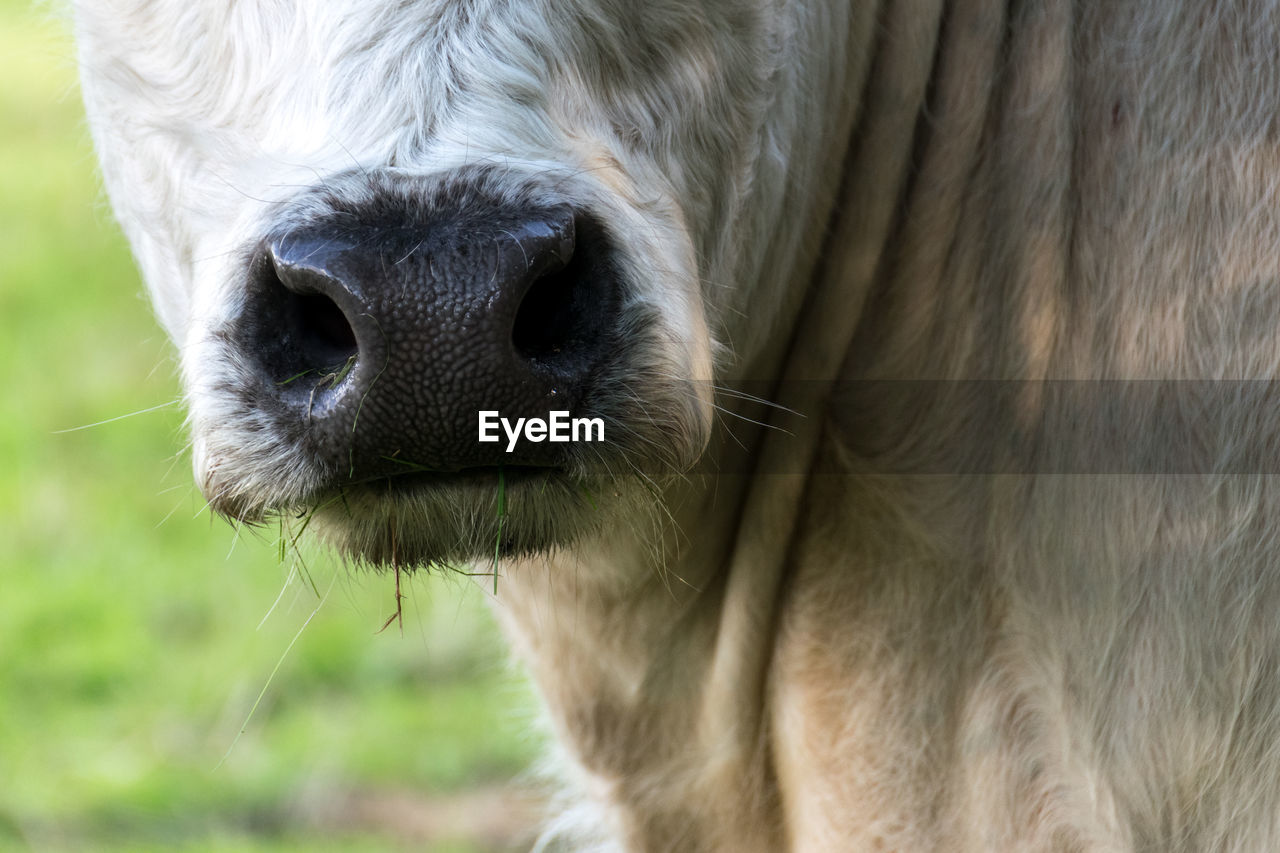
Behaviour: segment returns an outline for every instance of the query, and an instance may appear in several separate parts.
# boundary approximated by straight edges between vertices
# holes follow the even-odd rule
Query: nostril
[[[342,292],[342,284],[319,269],[302,268],[282,262],[270,248],[252,262],[244,310],[238,325],[242,348],[256,359],[267,379],[279,386],[308,390],[319,380],[329,377],[327,388],[336,386],[335,375],[346,376],[360,351],[356,333],[345,311],[327,290]]]
[[[603,264],[601,238],[595,224],[580,218],[575,227],[578,235],[573,253],[566,264],[545,273],[530,286],[520,303],[512,328],[512,344],[517,354],[528,360],[570,369],[582,362],[593,361],[613,311],[610,277]]]
[[[297,354],[304,368],[325,369],[342,364],[359,352],[355,333],[340,307],[329,297],[320,293],[290,293],[286,303],[286,316],[291,327],[289,331],[296,342]]]
[[[571,263],[568,267],[541,277],[529,289],[519,307],[512,330],[512,341],[517,353],[530,360],[548,360],[576,347],[585,332],[578,307],[580,284],[577,280],[575,265]]]

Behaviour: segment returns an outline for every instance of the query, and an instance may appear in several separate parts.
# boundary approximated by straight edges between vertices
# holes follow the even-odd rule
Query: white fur
[[[603,517],[631,522],[584,528],[569,549],[508,564],[497,610],[540,687],[580,798],[545,841],[600,850],[1274,850],[1280,842],[1280,540],[1275,533],[1279,412],[1266,385],[1280,370],[1280,10],[1271,0],[997,3],[986,0],[706,0],[700,3],[611,0],[347,0],[193,4],[169,0],[78,0],[85,99],[109,192],[185,368],[198,477],[211,499],[244,516],[305,502],[318,473],[223,391],[242,374],[214,333],[238,311],[244,250],[282,217],[304,217],[318,186],[340,195],[368,191],[365,170],[412,188],[481,163],[516,191],[592,205],[622,237],[631,306],[657,316],[636,370],[645,413],[677,423],[657,449],[682,465],[700,453],[729,473],[662,480],[660,497],[619,477],[601,498]],[[484,540],[484,520],[444,499],[409,507],[373,501],[354,509],[370,530],[434,528]],[[777,400],[809,416],[765,433],[732,416],[750,407],[726,393],[715,432],[709,384],[741,378],[768,380]],[[1254,380],[1256,384],[1168,386],[1168,400],[1100,379]],[[359,532],[332,536],[359,554]]]

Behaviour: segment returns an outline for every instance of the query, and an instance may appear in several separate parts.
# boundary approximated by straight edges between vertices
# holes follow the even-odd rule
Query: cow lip
[[[583,482],[572,469],[523,466],[494,466],[447,472],[416,472],[336,486],[307,502],[311,509],[297,515],[339,556],[357,566],[417,568],[436,566],[463,567],[475,561],[547,553],[597,529],[603,520],[592,493],[600,493],[594,481]]]
[[[537,480],[544,480],[568,475],[564,468],[545,466],[515,465],[508,466],[486,465],[467,467],[452,471],[408,470],[358,481],[347,486],[372,491],[386,488],[392,495],[408,493],[424,488],[446,489],[454,487],[479,486],[497,488],[500,483],[505,487]]]

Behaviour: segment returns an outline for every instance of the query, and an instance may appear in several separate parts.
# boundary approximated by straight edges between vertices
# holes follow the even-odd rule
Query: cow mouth
[[[523,465],[494,465],[472,466],[453,471],[418,470],[412,463],[406,463],[405,472],[371,478],[348,484],[325,499],[339,498],[354,491],[364,491],[396,498],[409,498],[424,490],[444,490],[471,487],[488,487],[503,488],[514,487],[536,481],[541,482],[569,476],[564,468]]]
[[[560,467],[505,466],[477,466],[450,472],[414,471],[345,485],[317,501],[302,517],[339,556],[353,564],[408,569],[442,566],[458,568],[475,560],[526,556],[568,546],[585,533],[600,528],[605,518],[596,497],[605,490],[601,483],[585,480]]]

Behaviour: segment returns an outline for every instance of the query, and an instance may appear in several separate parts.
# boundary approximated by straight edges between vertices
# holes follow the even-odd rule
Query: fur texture
[[[1280,847],[1280,575],[1274,378],[1280,370],[1280,6],[1270,0],[882,0],[706,0],[698,3],[571,0],[183,4],[174,0],[78,0],[85,97],[109,192],[184,365],[199,479],[210,499],[238,517],[307,504],[315,472],[246,408],[220,330],[239,309],[244,253],[270,229],[388,182],[420,192],[479,166],[505,190],[590,206],[620,243],[640,344],[620,360],[631,441],[611,459],[580,460],[601,501],[592,516],[570,490],[541,503],[516,492],[512,512],[528,530],[569,527],[565,546],[509,560],[497,612],[541,689],[580,802],[548,831],[548,848],[651,850],[1266,851]],[[481,496],[419,494],[412,500],[363,503],[328,525],[338,547],[377,560],[380,535],[492,542]],[[750,407],[724,386],[738,378],[767,381],[772,399],[807,415],[771,432],[734,417]],[[675,469],[700,455],[722,474],[653,478],[621,473],[653,448]]]

